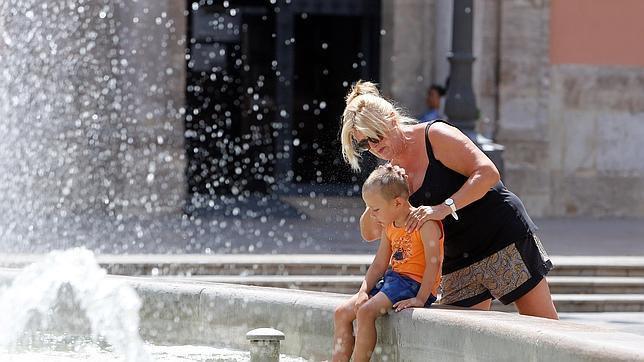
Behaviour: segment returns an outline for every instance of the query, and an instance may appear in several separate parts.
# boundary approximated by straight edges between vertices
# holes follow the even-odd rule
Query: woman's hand
[[[402,176],[406,181],[408,178],[408,176],[404,168],[403,168],[398,165],[393,165],[390,163],[389,162],[386,166],[391,165],[394,172],[395,172],[400,176]]]
[[[421,206],[412,210],[408,216],[405,225],[406,232],[410,233],[415,230],[420,228],[424,223],[430,220],[443,220],[446,216],[450,214],[449,208],[445,205],[441,204],[442,205],[430,206]]]
[[[417,297],[416,297],[404,300],[398,302],[393,305],[393,309],[397,312],[401,311],[407,308],[418,307],[424,307],[425,303],[420,301]]]

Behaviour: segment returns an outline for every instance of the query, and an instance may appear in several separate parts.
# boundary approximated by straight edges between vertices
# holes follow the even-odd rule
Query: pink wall
[[[644,0],[551,0],[550,33],[550,63],[555,64],[587,64],[644,66]]]

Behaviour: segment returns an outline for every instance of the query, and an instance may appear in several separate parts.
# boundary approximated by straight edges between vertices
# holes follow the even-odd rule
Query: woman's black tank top
[[[527,234],[536,231],[536,225],[532,222],[519,198],[499,182],[480,199],[457,211],[459,220],[454,220],[450,214],[443,221],[445,233],[443,275],[466,267],[491,255],[509,245],[526,237]],[[425,128],[426,149],[429,162],[422,185],[410,198],[410,203],[416,207],[423,205],[432,206],[440,204],[459,190],[468,178],[447,167],[435,158],[428,135],[429,129],[433,123],[445,121],[436,121]]]

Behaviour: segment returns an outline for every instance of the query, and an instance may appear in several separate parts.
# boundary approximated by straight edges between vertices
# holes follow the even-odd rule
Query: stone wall
[[[635,216],[644,216],[644,148],[641,143],[644,138],[644,68],[583,65],[557,65],[551,67],[551,85],[549,127],[549,162],[551,191],[550,198],[550,208],[546,211],[548,215]]]
[[[384,95],[395,100],[401,106],[413,117],[423,111],[427,87],[432,82],[433,68],[433,58],[435,26],[434,21],[436,15],[434,11],[435,5],[433,0],[407,0],[403,1],[393,0],[382,0],[381,65],[381,77],[380,81]]]
[[[549,55],[551,34],[549,24],[551,14],[550,1],[503,2],[501,23],[500,114],[498,141],[506,146],[506,182],[522,199],[533,216],[644,216],[644,153],[640,144],[644,136],[644,67],[614,65],[550,64]]]

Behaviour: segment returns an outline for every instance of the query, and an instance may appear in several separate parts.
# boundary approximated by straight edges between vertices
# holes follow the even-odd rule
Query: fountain
[[[211,358],[220,361],[262,360],[260,356],[270,356],[275,360],[279,356],[279,345],[268,341],[284,339],[284,333],[269,329],[259,329],[249,332],[251,352],[202,346],[161,346],[145,343],[139,335],[139,316],[141,301],[134,289],[124,281],[107,277],[105,270],[99,267],[92,252],[83,248],[76,248],[65,251],[55,251],[20,271],[12,279],[10,284],[0,289],[0,347],[0,358],[40,361],[62,356],[70,360],[121,360],[129,362],[166,361]],[[281,361],[304,361],[300,358],[281,355]]]
[[[69,326],[78,326],[83,324],[82,319],[88,319],[92,337],[103,336],[113,347],[116,352],[125,356],[126,361],[139,361],[143,362],[151,360],[138,333],[140,301],[133,289],[127,285],[106,278],[106,272],[98,266],[92,253],[86,249],[77,248],[62,252],[52,252],[41,261],[33,264],[21,271],[13,280],[11,285],[0,293],[0,325],[4,326],[0,332],[0,346],[10,348],[17,343],[28,325],[35,326],[45,330],[52,327],[51,314],[61,295],[72,296],[73,300],[66,300],[71,305],[77,305],[83,312],[83,316],[73,313],[64,316],[59,316],[56,320],[59,329],[61,324]],[[71,293],[65,293],[67,287]],[[70,322],[68,318],[77,318]]]

